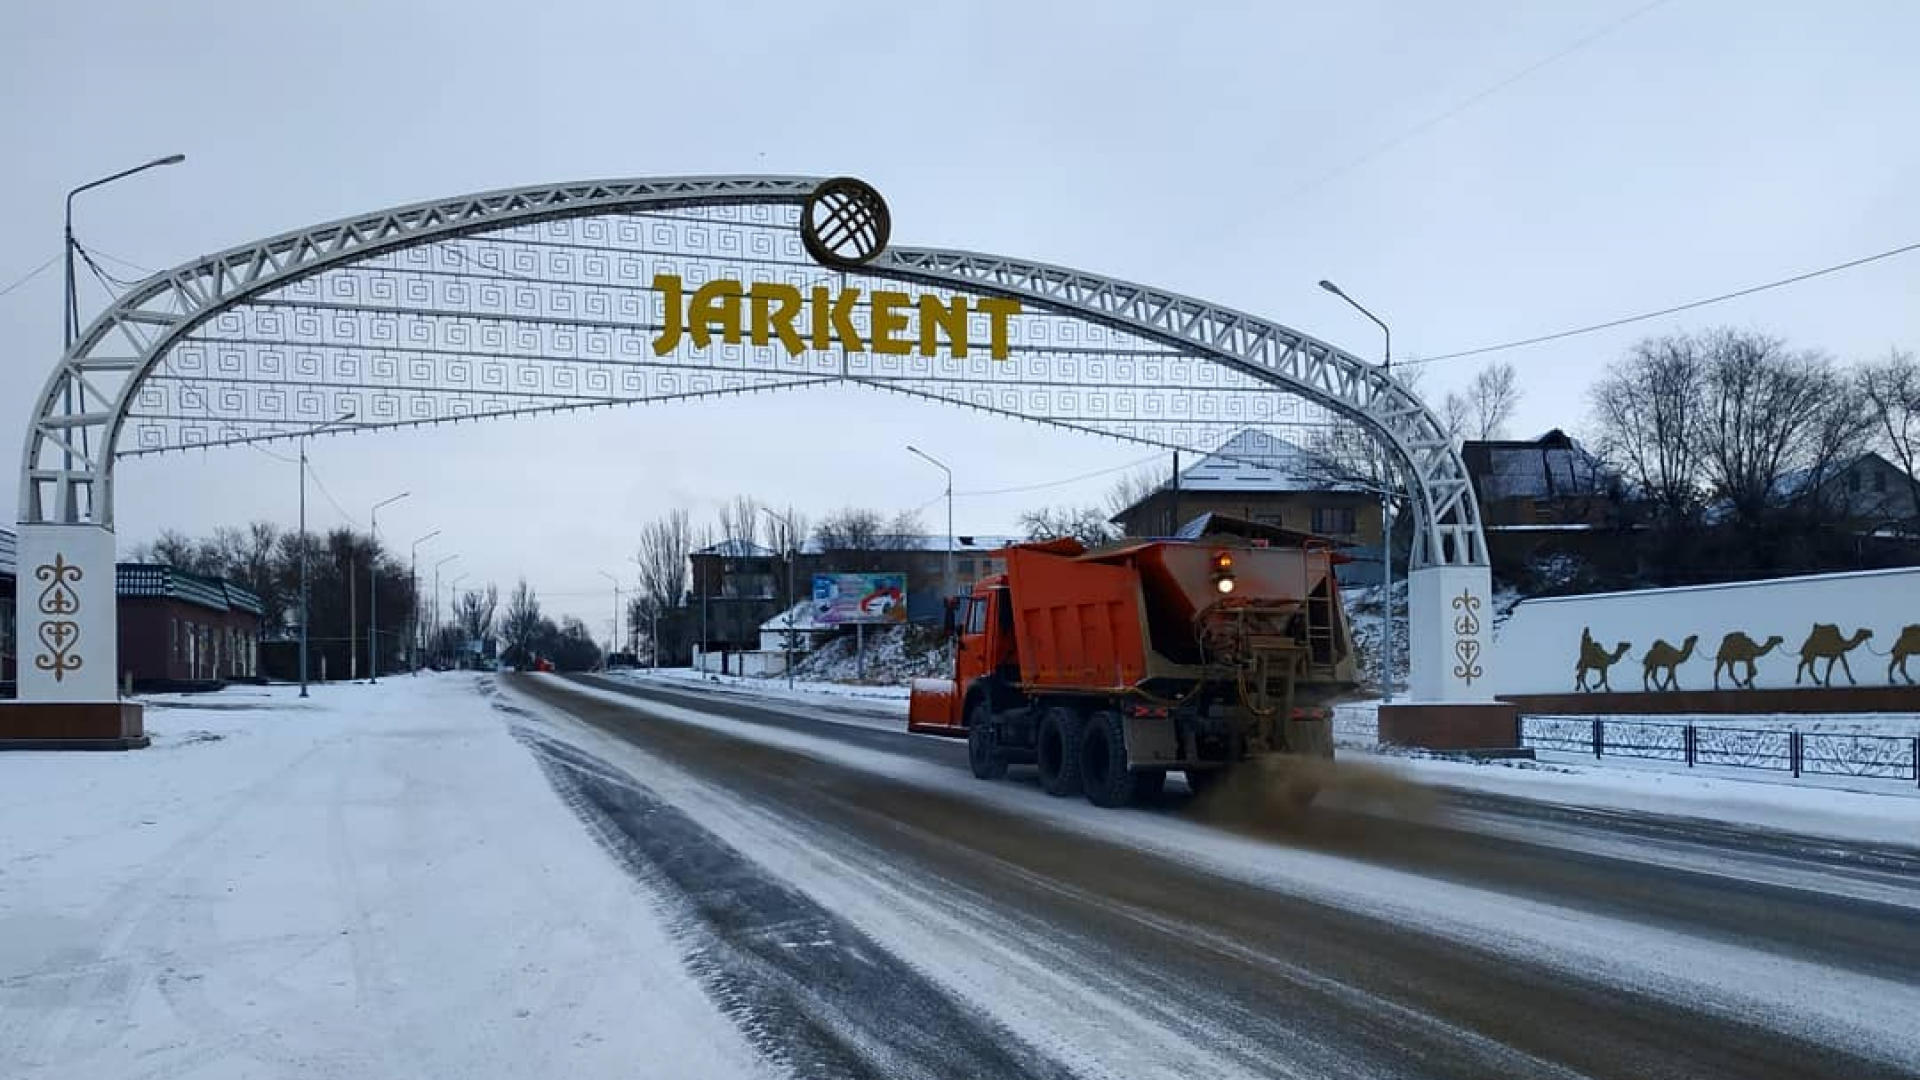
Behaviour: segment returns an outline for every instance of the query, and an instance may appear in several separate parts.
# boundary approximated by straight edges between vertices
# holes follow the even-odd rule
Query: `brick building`
[[[136,689],[207,688],[224,682],[259,679],[259,640],[263,608],[255,594],[228,580],[198,576],[166,565],[122,564],[117,567],[119,665],[124,679],[130,677]]]

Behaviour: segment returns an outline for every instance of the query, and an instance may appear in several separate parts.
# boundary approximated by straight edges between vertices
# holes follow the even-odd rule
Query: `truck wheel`
[[[1082,792],[1082,782],[1079,749],[1084,721],[1077,711],[1062,705],[1047,709],[1041,720],[1037,734],[1037,761],[1042,787],[1049,795],[1070,796]]]
[[[971,771],[976,778],[984,780],[996,780],[1006,777],[1008,762],[998,746],[998,740],[992,723],[991,712],[984,701],[975,705],[968,718],[968,754]]]
[[[1097,806],[1112,808],[1130,805],[1138,795],[1138,776],[1129,770],[1124,738],[1124,724],[1120,715],[1112,710],[1093,713],[1085,725],[1079,748],[1082,785],[1087,798]]]

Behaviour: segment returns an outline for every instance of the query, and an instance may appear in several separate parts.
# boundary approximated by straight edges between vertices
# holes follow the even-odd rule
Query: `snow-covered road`
[[[554,738],[598,764],[568,782],[660,798],[717,844],[837,918],[836,936],[860,953],[902,959],[980,1020],[947,1033],[964,1060],[968,1029],[1082,1075],[1723,1076],[1912,1075],[1920,1066],[1911,1017],[1919,1014],[1920,853],[1608,811],[1592,812],[1462,792],[1427,803],[1402,790],[1349,789],[1325,812],[1289,827],[1195,822],[1177,798],[1156,812],[1112,812],[1041,796],[1030,781],[983,785],[967,777],[959,745],[812,715],[808,707],[601,680],[514,682]],[[848,1037],[886,1045],[891,996],[877,990]]]

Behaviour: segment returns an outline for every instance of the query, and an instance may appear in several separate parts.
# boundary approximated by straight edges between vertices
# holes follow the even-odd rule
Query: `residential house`
[[[1560,429],[1554,429],[1532,440],[1479,440],[1463,442],[1460,453],[1474,487],[1484,525],[1490,529],[1510,527],[1557,526],[1613,527],[1619,523],[1624,486],[1596,457]]]
[[[1820,485],[1820,497],[1858,531],[1910,536],[1920,535],[1920,482],[1878,453],[1867,452],[1829,473]]]
[[[1111,520],[1129,537],[1173,536],[1183,524],[1202,514],[1216,513],[1296,532],[1322,536],[1341,544],[1354,561],[1342,567],[1342,579],[1349,584],[1377,583],[1380,571],[1381,517],[1380,498],[1371,484],[1325,457],[1262,430],[1249,428],[1238,433],[1216,450],[1181,470],[1175,481],[1162,486],[1115,514]]]

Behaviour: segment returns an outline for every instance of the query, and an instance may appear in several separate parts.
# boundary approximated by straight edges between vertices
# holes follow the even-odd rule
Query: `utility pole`
[[[370,638],[369,642],[370,684],[377,683],[379,646],[378,641],[378,616],[377,595],[380,558],[377,515],[380,508],[409,497],[410,492],[403,492],[373,505],[370,517],[371,549],[370,554]]]
[[[350,629],[348,641],[349,649],[349,682],[357,681],[358,640],[357,635],[357,592],[355,588],[355,579],[356,573],[354,557],[349,553],[346,580],[350,611]]]
[[[413,541],[410,550],[409,586],[412,611],[410,621],[409,646],[409,666],[413,675],[417,677],[424,642],[420,625],[421,606],[419,600],[417,569],[417,550],[421,544],[438,536],[442,530],[435,529]]]
[[[301,432],[298,441],[299,496],[300,598],[299,697],[308,698],[310,597],[309,588],[309,542],[306,520],[306,481],[308,469],[307,440],[311,435],[322,433],[352,419],[355,413],[349,410],[333,420]]]
[[[776,513],[769,508],[762,507],[763,511],[786,527],[787,549],[787,589],[784,639],[786,658],[786,671],[788,686],[792,688],[794,681],[794,639],[793,612],[796,605],[795,592],[795,565],[797,561],[798,538],[791,519]]]
[[[945,492],[947,519],[945,570],[945,581],[943,603],[957,595],[957,590],[954,567],[953,487],[951,469],[943,463],[909,444],[906,449],[941,469],[945,475]]]
[[[614,575],[603,570],[598,570],[600,575],[613,582],[614,598],[614,614],[607,667],[611,668],[611,656],[617,651],[620,640],[621,590],[619,579]]]
[[[447,555],[439,560],[434,564],[434,592],[430,612],[430,618],[436,637],[438,632],[440,623],[439,608],[441,592],[440,575],[441,567],[448,563],[461,557],[456,553]]]
[[[1393,660],[1395,651],[1393,605],[1392,558],[1393,464],[1391,450],[1379,446],[1381,457],[1382,571],[1382,638],[1378,676],[1381,687],[1383,704],[1391,704],[1393,700]],[[1318,282],[1320,288],[1341,298],[1382,329],[1385,339],[1381,369],[1383,374],[1391,383],[1391,330],[1387,324],[1329,280],[1323,279]]]

